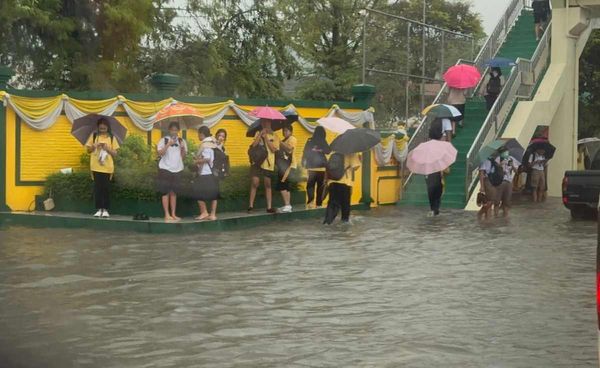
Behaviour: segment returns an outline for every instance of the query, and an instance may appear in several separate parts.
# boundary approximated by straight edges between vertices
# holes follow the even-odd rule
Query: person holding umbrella
[[[486,107],[488,111],[491,110],[494,104],[502,90],[504,83],[504,81],[500,67],[491,67],[490,72],[483,82],[486,87],[484,92],[482,89],[482,92],[486,101]]]
[[[158,190],[162,195],[161,199],[164,212],[165,220],[169,221],[181,219],[176,215],[176,209],[177,195],[181,190],[181,175],[184,168],[183,160],[186,156],[188,150],[185,140],[179,138],[180,125],[176,122],[171,122],[168,127],[169,134],[159,141],[157,145],[157,151],[160,158],[158,166],[159,166],[157,181]]]
[[[260,118],[261,130],[257,132],[251,145],[249,151],[251,166],[250,170],[251,182],[248,213],[252,212],[254,208],[254,204],[257,191],[261,178],[263,178],[265,189],[265,194],[268,213],[276,213],[276,211],[272,206],[272,182],[271,178],[275,170],[275,153],[280,149],[280,139],[274,134],[272,126],[272,120],[263,118]],[[253,152],[261,151],[260,157]]]
[[[85,145],[87,151],[90,155],[90,168],[94,183],[94,192],[95,204],[97,211],[93,217],[99,217],[106,218],[110,217],[108,210],[109,205],[110,182],[114,172],[114,157],[116,157],[118,149],[120,148],[118,140],[113,136],[108,117],[100,117],[97,121],[96,125],[97,129],[94,133],[90,135]],[[78,121],[74,121],[74,129],[77,122]]]
[[[372,129],[364,128],[358,128],[356,129],[350,129],[340,135],[332,142],[331,147],[333,152],[326,166],[326,173],[328,180],[329,200],[325,215],[324,224],[332,224],[341,210],[341,222],[349,222],[351,203],[352,188],[355,181],[355,172],[361,167],[361,157],[359,153],[370,149],[380,142],[381,138],[380,134]]]
[[[458,127],[462,128],[465,114],[465,109],[467,89],[454,88],[450,87],[447,99],[447,104],[454,106],[461,114],[459,118],[452,120],[452,134],[455,135],[456,133],[456,125],[458,121]]]
[[[296,169],[297,165],[295,157],[295,152],[297,145],[297,139],[293,135],[293,128],[291,124],[287,124],[283,129],[284,138],[280,143],[280,150],[276,153],[277,180],[278,178],[276,188],[281,194],[284,203],[283,207],[279,209],[279,212],[286,213],[292,212],[290,186],[290,177],[291,170]]]
[[[507,148],[503,147],[499,151],[498,161],[503,173],[503,179],[501,184],[496,189],[496,203],[500,204],[494,210],[497,217],[501,207],[503,212],[503,217],[508,217],[508,213],[512,203],[513,181],[520,165],[516,158],[512,156]]]

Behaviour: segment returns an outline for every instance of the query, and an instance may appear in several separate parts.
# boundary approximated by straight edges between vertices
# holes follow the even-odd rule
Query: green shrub
[[[125,139],[115,159],[115,171],[111,192],[111,196],[116,199],[130,199],[144,201],[158,201],[159,195],[156,191],[155,179],[158,171],[157,156],[155,147],[149,146],[143,137],[132,135]],[[82,164],[86,169],[69,174],[54,173],[47,177],[45,187],[45,195],[52,195],[71,200],[90,200],[94,197],[92,191],[93,185],[89,168],[89,154],[83,153],[80,160]],[[249,166],[231,167],[230,176],[221,182],[220,186],[222,199],[244,198],[248,196],[250,184]],[[196,174],[190,169],[193,165],[193,157],[198,148],[193,142],[188,142],[188,154],[184,162],[186,168],[183,173],[182,183],[190,183]],[[297,184],[292,184],[292,190],[297,190]],[[259,194],[264,192],[261,182]],[[292,181],[297,178],[291,176]],[[275,186],[275,179],[272,184]]]

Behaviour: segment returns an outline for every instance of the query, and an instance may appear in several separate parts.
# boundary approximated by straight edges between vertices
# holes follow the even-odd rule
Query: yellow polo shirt
[[[268,154],[267,159],[261,164],[261,168],[268,171],[275,171],[275,151],[276,151],[279,150],[280,142],[279,138],[274,134],[267,134],[264,139],[272,142],[275,148],[273,152],[265,142]]]
[[[92,172],[96,172],[112,174],[114,173],[114,163],[113,158],[109,153],[107,156],[103,164],[100,163],[99,156],[101,149],[95,149],[90,155],[90,169]],[[104,143],[110,147],[114,150],[118,150],[120,147],[118,142],[116,138],[111,139],[110,135],[106,134],[99,134],[96,138],[94,143],[93,133],[88,139],[85,146],[91,146],[95,143]]]
[[[290,166],[293,170],[297,168],[297,163],[295,155],[297,146],[297,141],[296,137],[292,136],[290,136],[285,142],[286,144],[292,148],[291,157],[291,162]]]
[[[339,180],[330,180],[329,183],[340,183],[352,187],[355,181],[355,169],[358,169],[361,165],[360,154],[356,153],[344,155],[344,164],[346,168],[347,168],[343,177]]]

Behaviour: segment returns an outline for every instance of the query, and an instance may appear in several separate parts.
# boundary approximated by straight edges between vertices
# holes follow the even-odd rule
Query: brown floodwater
[[[479,223],[471,212],[447,211],[438,218],[426,218],[426,210],[390,207],[355,214],[352,225],[322,226],[317,219],[274,224],[250,230],[192,235],[151,235],[132,233],[102,233],[82,230],[7,228],[0,230],[0,367],[452,367],[597,367],[595,293],[596,225],[592,222],[573,222],[557,200],[539,207],[517,206],[509,218]]]

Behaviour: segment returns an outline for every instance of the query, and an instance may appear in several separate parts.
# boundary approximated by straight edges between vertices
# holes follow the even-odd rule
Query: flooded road
[[[161,236],[129,233],[101,234],[83,230],[9,228],[0,233],[0,367],[470,367],[596,367],[595,266],[596,228],[594,222],[573,222],[557,200],[538,209],[516,208],[509,219],[478,223],[471,212],[447,212],[438,218],[427,218],[423,209],[385,208],[357,215],[352,226],[323,227],[315,220],[271,224],[255,230],[187,236]]]

